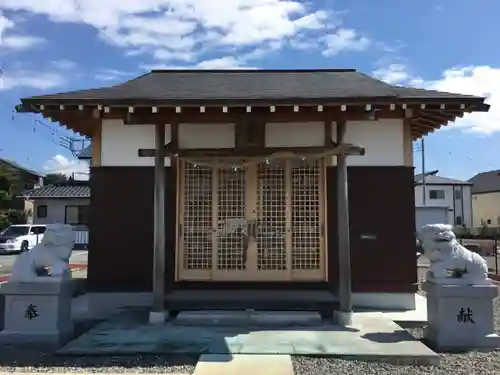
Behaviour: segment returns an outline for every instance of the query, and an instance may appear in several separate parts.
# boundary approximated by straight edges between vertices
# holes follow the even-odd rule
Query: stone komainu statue
[[[72,277],[69,268],[69,260],[73,248],[74,240],[73,228],[69,225],[61,224],[49,224],[40,243],[30,250],[19,254],[13,266],[11,275],[7,282],[58,281]],[[50,276],[40,276],[47,267],[51,268]]]
[[[418,236],[419,241],[424,253],[430,261],[430,265],[427,276],[428,281],[445,284],[465,284],[469,285],[482,284],[490,284],[491,280],[488,277],[488,267],[485,259],[478,254],[471,251],[462,246],[457,240],[451,225],[443,224],[431,224],[423,227]]]

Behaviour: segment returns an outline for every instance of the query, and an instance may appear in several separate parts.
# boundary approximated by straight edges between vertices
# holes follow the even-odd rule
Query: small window
[[[455,225],[463,225],[462,218],[462,216],[457,216],[455,221]]]
[[[40,205],[38,206],[37,207],[37,218],[45,218],[47,217],[47,213],[48,209],[47,210],[47,205]]]
[[[462,194],[461,190],[454,190],[454,194],[455,200],[461,200],[462,198]]]
[[[88,225],[88,211],[89,205],[82,205],[80,206],[65,206],[65,224],[76,225]]]
[[[444,199],[445,197],[445,191],[443,190],[430,190],[429,193],[429,198],[432,199]]]
[[[30,233],[34,234],[39,235],[44,233],[46,229],[46,227],[42,226],[32,226],[30,232]]]

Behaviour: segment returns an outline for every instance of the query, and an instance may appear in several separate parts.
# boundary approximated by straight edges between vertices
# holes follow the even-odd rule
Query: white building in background
[[[425,187],[423,183],[423,176],[420,174],[415,176],[415,201],[417,220],[419,223],[419,215],[424,215],[423,213],[426,209],[419,210],[419,207],[446,208],[448,212],[447,223],[457,226],[464,226],[471,229],[473,225],[472,195],[471,191],[472,183],[454,179],[443,177],[437,175],[438,170],[426,174]]]

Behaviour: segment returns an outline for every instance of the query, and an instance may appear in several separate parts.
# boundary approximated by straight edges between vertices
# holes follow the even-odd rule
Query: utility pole
[[[423,197],[422,201],[424,206],[426,206],[426,181],[425,162],[425,146],[424,139],[422,136],[421,145],[421,156],[422,176],[422,191]]]

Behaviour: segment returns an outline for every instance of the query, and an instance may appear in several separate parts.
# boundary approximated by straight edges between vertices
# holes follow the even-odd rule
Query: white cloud
[[[459,128],[465,131],[470,131],[485,135],[500,131],[500,68],[488,66],[478,66],[456,67],[445,70],[440,79],[432,80],[427,80],[411,73],[404,65],[396,64],[392,64],[387,68],[378,70],[373,73],[376,77],[392,84],[399,84],[453,93],[481,96],[487,98],[485,102],[491,105],[489,112],[481,112],[477,113],[465,114],[463,118],[458,118],[454,123],[442,129]]]
[[[76,68],[77,66],[77,64],[73,61],[66,59],[59,59],[61,60],[56,60],[51,62],[52,67],[53,67],[56,69],[67,70],[71,70]]]
[[[6,17],[3,13],[1,9],[2,4],[0,2],[0,52],[6,52],[23,50],[28,49],[46,42],[44,38],[37,36],[24,35],[17,33],[12,33],[12,30],[14,30],[16,25],[14,21]]]
[[[324,38],[324,42],[326,47],[323,53],[326,56],[332,56],[336,55],[341,52],[346,51],[364,51],[371,45],[372,41],[368,37],[359,36],[355,30],[351,29],[340,28],[333,34],[326,35]]]
[[[0,73],[0,91],[23,87],[28,88],[34,88],[44,90],[60,86],[66,83],[66,77],[62,74],[55,72],[47,72],[32,70],[21,70],[11,71],[7,70]]]
[[[293,48],[297,45],[304,46],[307,40],[317,40],[320,34],[339,26],[338,13],[331,10],[314,8],[312,2],[305,2],[297,0],[219,0],[215,1],[199,0],[105,0],[105,7],[102,0],[0,0],[0,10],[23,11],[33,14],[44,15],[54,22],[69,22],[86,24],[96,29],[101,39],[110,44],[124,48],[128,54],[150,53],[158,62],[170,64],[174,61],[192,62],[198,60],[201,54],[209,50],[239,47],[244,48],[259,48],[263,43],[288,40],[287,46]],[[360,50],[365,48],[369,42],[368,38],[347,36],[350,45],[339,47],[344,50]],[[343,37],[355,31],[341,29],[338,35],[333,33],[330,50],[334,51],[339,42],[334,37]],[[300,38],[301,43],[293,43],[294,38]]]
[[[374,76],[379,79],[390,84],[397,84],[405,81],[410,78],[410,76],[405,66],[401,64],[391,64],[386,68],[381,68],[373,72]]]
[[[128,72],[115,69],[101,69],[94,77],[95,79],[101,81],[122,81],[130,78],[136,74],[133,72]]]
[[[196,68],[201,69],[252,69],[252,67],[243,65],[245,63],[232,56],[225,57],[219,58],[203,61],[196,65]]]
[[[50,173],[60,173],[65,175],[69,177],[74,176],[75,179],[80,180],[88,180],[89,172],[89,165],[87,162],[75,159],[76,160],[71,160],[62,155],[57,154],[46,162],[43,167],[43,172],[47,174]]]
[[[484,134],[490,134],[496,132],[500,132],[500,68],[495,68],[488,66],[471,66],[467,67],[447,69],[440,80],[425,82],[425,87],[436,90],[487,97],[486,102],[491,105],[490,111],[485,113],[476,113],[464,115],[464,117],[456,121],[453,126]]]
[[[232,56],[226,56],[224,57],[216,58],[202,61],[196,64],[192,65],[177,65],[155,64],[147,65],[149,64],[142,65],[141,68],[148,70],[159,70],[163,69],[167,70],[184,69],[208,69],[206,70],[215,69],[257,69],[254,67],[246,64],[244,59],[240,59]]]
[[[38,62],[34,65],[32,61],[17,61],[9,62],[0,71],[0,91],[5,91],[17,88],[30,88],[42,90],[52,89],[56,87],[64,86],[74,78],[80,76],[80,72],[76,70],[77,64],[71,60],[65,59],[59,59],[46,62]]]
[[[37,46],[46,42],[45,38],[33,36],[25,35],[18,35],[12,34],[4,36],[0,44],[2,48],[13,50],[22,50],[29,49],[35,46]]]
[[[13,28],[14,26],[14,22],[4,16],[2,12],[0,10],[0,40],[1,40],[7,30]]]

